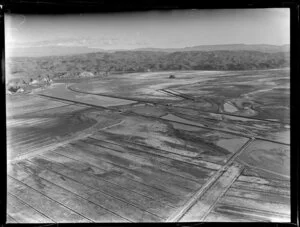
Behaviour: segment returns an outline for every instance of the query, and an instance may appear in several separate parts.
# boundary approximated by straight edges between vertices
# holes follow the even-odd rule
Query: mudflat
[[[184,71],[116,74],[103,79],[73,83],[55,83],[47,88],[37,92],[7,96],[8,205],[7,214],[9,222],[47,223],[54,222],[128,222],[219,221],[261,221],[290,222],[290,216],[290,168],[289,69],[233,71]],[[175,78],[169,79],[171,73]]]

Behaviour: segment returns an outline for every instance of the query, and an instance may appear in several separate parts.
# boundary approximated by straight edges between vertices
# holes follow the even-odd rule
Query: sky
[[[290,30],[289,17],[289,8],[270,8],[266,9],[235,9],[213,10],[182,10],[156,11],[129,13],[53,15],[48,16],[5,14],[5,33],[6,45],[13,47],[54,46],[79,47],[83,46],[85,47],[107,49],[130,49],[150,47],[161,48],[178,48],[201,45],[232,44],[263,44],[282,45],[290,43],[289,28]]]

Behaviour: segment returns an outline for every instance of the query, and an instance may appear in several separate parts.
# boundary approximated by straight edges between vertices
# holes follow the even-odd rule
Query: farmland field
[[[290,105],[289,101],[290,91],[289,69],[285,69],[238,71],[174,71],[116,74],[97,80],[89,80],[78,83],[55,83],[45,89],[27,94],[7,95],[7,145],[8,167],[8,201],[7,216],[10,223],[100,222],[141,222],[238,221],[290,222]]]

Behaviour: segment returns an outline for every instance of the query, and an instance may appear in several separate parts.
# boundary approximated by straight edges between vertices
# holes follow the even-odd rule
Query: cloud
[[[26,48],[35,47],[49,47],[53,46],[64,47],[78,47],[99,48],[103,49],[132,48],[136,48],[149,46],[150,45],[149,41],[133,39],[117,37],[112,37],[102,36],[104,37],[92,38],[83,37],[75,38],[61,38],[53,40],[48,40],[36,42],[18,42],[10,41],[8,47]]]

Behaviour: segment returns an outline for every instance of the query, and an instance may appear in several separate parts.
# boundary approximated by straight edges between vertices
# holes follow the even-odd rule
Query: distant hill
[[[140,51],[119,51],[112,53],[102,53],[104,52],[64,56],[59,56],[32,58],[25,57],[21,58],[13,58],[7,61],[7,74],[8,78],[34,78],[47,75],[51,78],[58,78],[62,77],[75,78],[83,72],[89,72],[96,76],[105,75],[109,72],[115,71],[120,72],[140,72],[153,71],[176,70],[241,70],[264,69],[271,69],[276,68],[289,67],[289,52],[285,52],[265,53],[257,51],[227,51],[188,51],[178,52]]]
[[[107,53],[112,53],[120,51],[145,51],[164,52],[168,53],[177,52],[202,51],[257,51],[265,53],[289,52],[289,45],[281,45],[279,46],[275,45],[257,44],[253,45],[247,44],[239,44],[217,45],[203,45],[190,47],[180,48],[142,48],[131,50],[105,50],[97,48],[92,48],[85,46],[48,46],[41,46],[39,42],[40,46],[24,47],[14,47],[6,48],[6,56],[11,57],[32,57],[55,56],[59,56],[79,54],[83,54],[100,52]]]
[[[256,44],[250,44],[252,45],[246,44],[228,44],[224,45],[203,45],[190,47],[180,48],[165,48],[167,49],[161,48],[145,48],[135,49],[138,51],[152,51],[173,52],[177,52],[196,51],[218,51],[222,50],[233,51],[257,51],[266,53],[287,52],[289,51],[289,46],[291,45],[276,45]]]

